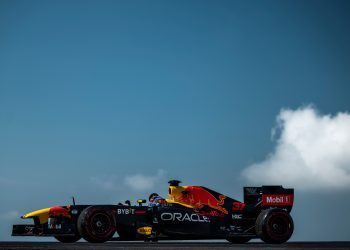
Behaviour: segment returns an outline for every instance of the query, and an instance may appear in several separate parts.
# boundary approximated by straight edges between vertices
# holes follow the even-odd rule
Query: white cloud
[[[10,179],[2,177],[0,177],[0,185],[15,185],[16,183],[16,182]]]
[[[110,190],[117,190],[121,188],[120,186],[117,186],[118,181],[116,176],[104,176],[100,177],[90,177],[90,181],[96,186],[103,189]]]
[[[124,180],[124,183],[130,188],[135,191],[145,191],[153,189],[157,183],[161,181],[165,175],[165,171],[160,169],[161,170],[158,170],[156,175],[149,175],[137,174],[130,176],[126,176]]]
[[[321,189],[343,189],[350,188],[350,113],[339,113],[334,116],[328,115],[321,115],[311,106],[307,106],[296,110],[282,109],[277,118],[277,129],[280,133],[277,139],[277,144],[275,150],[262,162],[253,164],[242,171],[242,176],[251,184],[280,184],[306,190]],[[272,129],[272,135],[276,133],[276,129]]]
[[[16,219],[19,218],[20,214],[18,211],[7,211],[9,212],[2,213],[0,216],[1,219],[10,220]]]

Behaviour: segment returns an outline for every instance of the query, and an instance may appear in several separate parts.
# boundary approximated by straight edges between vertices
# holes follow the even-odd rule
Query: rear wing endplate
[[[286,208],[290,211],[293,205],[294,201],[294,189],[288,188],[284,188],[281,186],[263,186],[259,187],[244,187],[244,204],[254,204],[256,208],[257,206],[268,207],[277,207]]]

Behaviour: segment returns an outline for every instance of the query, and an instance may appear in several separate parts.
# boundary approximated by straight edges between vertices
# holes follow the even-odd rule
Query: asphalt
[[[206,250],[239,249],[255,250],[268,249],[278,250],[289,249],[315,249],[313,250],[322,249],[350,249],[350,241],[348,242],[291,242],[283,244],[274,245],[259,243],[234,244],[223,242],[218,243],[212,242],[163,242],[155,243],[133,242],[113,242],[98,244],[93,244],[84,242],[72,243],[46,242],[0,242],[0,249],[12,250],[23,249],[30,249],[39,250],[46,249],[59,250],[63,249],[84,250],[82,249],[92,250],[129,249],[159,249],[170,250],[174,249],[178,250],[183,249],[202,249]]]

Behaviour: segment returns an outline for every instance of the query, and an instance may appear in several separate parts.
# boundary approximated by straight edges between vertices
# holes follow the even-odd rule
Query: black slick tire
[[[293,233],[294,228],[294,224],[292,219],[290,215],[286,211],[276,208],[268,209],[261,212],[257,218],[255,227],[257,236],[266,243],[276,244],[281,243],[287,242]]]
[[[111,209],[101,206],[91,206],[86,208],[85,208],[79,216],[77,225],[79,234],[87,241],[91,243],[102,243],[107,241],[111,239],[116,231],[115,221],[114,216]]]

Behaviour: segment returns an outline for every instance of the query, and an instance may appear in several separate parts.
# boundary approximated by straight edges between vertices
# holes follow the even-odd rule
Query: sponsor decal
[[[135,209],[127,208],[126,209],[118,208],[117,210],[117,214],[124,215],[134,214],[135,213]]]
[[[218,211],[213,210],[208,212],[207,211],[203,211],[199,212],[200,215],[205,216],[210,216],[223,218],[224,216],[224,214],[223,213],[219,213]]]
[[[292,194],[273,194],[269,195],[263,195],[262,198],[262,202],[263,206],[292,206],[294,197]]]
[[[179,213],[162,213],[160,217],[162,221],[177,221],[184,222],[182,221],[197,222],[206,223],[210,222],[210,219],[208,217],[198,214],[194,214],[183,213],[185,214]]]
[[[257,188],[253,187],[249,187],[251,188],[246,188],[247,193],[251,194],[249,195],[253,195],[257,194]]]
[[[139,234],[146,235],[151,235],[152,233],[152,227],[146,226],[145,227],[141,227],[137,229],[137,233]]]
[[[245,203],[237,202],[233,202],[233,205],[232,210],[235,211],[242,211],[244,209],[245,205]]]
[[[240,226],[230,225],[229,229],[231,230],[229,231],[236,232],[242,232],[243,230],[244,229]]]
[[[48,224],[48,229],[61,229],[62,227],[62,225],[60,224]]]
[[[135,212],[134,213],[138,215],[142,215],[147,213],[146,212],[145,210],[135,210]]]
[[[243,228],[241,226],[229,225],[227,226],[221,226],[219,229],[219,230],[227,232],[237,232],[241,233],[243,232]]]
[[[226,196],[221,194],[218,198],[217,198],[207,190],[205,188],[196,186],[187,186],[183,192],[184,194],[179,200],[179,202],[191,205],[192,206],[200,209],[204,207],[204,206],[208,206],[213,209],[219,210],[221,212],[228,215],[228,211],[223,207],[221,206],[225,203]]]
[[[60,229],[62,228],[61,224],[56,223],[58,222],[58,219],[49,217],[48,220],[48,229]]]
[[[78,214],[78,210],[77,209],[73,209],[71,212],[71,214],[76,215]]]
[[[35,226],[25,226],[25,231],[28,233],[33,233],[34,227]]]
[[[242,219],[242,214],[232,214],[232,219]]]

